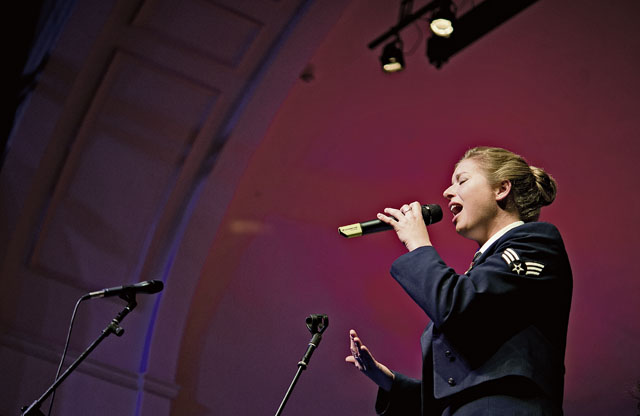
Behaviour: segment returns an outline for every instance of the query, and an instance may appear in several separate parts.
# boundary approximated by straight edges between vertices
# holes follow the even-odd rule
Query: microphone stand
[[[112,333],[119,337],[123,335],[124,330],[120,325],[121,321],[125,318],[127,314],[133,310],[137,305],[135,293],[127,291],[120,295],[121,298],[128,302],[127,306],[120,312],[116,316],[102,332],[98,338],[87,348],[47,390],[43,395],[29,406],[24,406],[21,410],[24,412],[20,416],[45,416],[40,409],[41,405],[86,357],[108,336]]]
[[[275,415],[276,416],[281,415],[282,411],[292,392],[301,374],[307,367],[311,357],[314,351],[318,346],[322,338],[322,334],[326,329],[328,325],[328,319],[327,315],[313,314],[306,318],[307,327],[313,335],[308,345],[307,351],[303,357],[298,363],[298,369],[281,403]]]

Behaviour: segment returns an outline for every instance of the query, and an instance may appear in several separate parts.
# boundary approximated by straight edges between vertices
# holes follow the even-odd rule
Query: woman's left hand
[[[427,230],[422,214],[422,208],[420,203],[416,201],[409,204],[403,205],[400,209],[386,208],[384,210],[385,215],[380,213],[376,214],[378,219],[392,226],[396,232],[401,242],[403,242],[408,250],[412,251],[419,247],[432,245]]]
[[[355,330],[351,329],[349,333],[351,354],[345,358],[346,362],[351,363],[373,381],[381,388],[390,392],[395,376],[385,365],[378,362],[373,356],[367,347],[363,345]]]

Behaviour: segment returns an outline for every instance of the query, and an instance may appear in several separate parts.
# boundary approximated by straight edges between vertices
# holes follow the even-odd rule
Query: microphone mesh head
[[[152,281],[147,281],[145,287],[143,291],[144,293],[151,294],[159,292],[163,290],[164,286],[163,282],[159,280],[150,280]]]
[[[438,222],[443,219],[443,214],[442,210],[440,206],[435,204],[422,205],[422,214],[426,224],[428,225],[433,224]]]

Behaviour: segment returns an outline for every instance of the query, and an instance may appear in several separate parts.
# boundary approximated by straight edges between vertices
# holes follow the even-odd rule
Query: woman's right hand
[[[408,250],[412,251],[419,247],[432,245],[430,239],[422,214],[422,207],[419,202],[415,201],[410,204],[403,205],[400,209],[387,208],[383,209],[385,214],[378,213],[377,218],[381,221],[392,226],[401,242],[405,245]]]
[[[350,348],[351,354],[345,358],[345,362],[353,363],[356,368],[362,372],[373,381],[381,388],[387,391],[390,391],[395,376],[386,366],[376,361],[366,346],[363,345],[355,330],[351,329],[349,333],[350,341]]]

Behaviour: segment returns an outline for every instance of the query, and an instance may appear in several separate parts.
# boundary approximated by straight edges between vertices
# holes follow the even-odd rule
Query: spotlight
[[[384,72],[396,72],[404,69],[405,65],[404,58],[402,50],[403,44],[399,36],[397,39],[389,43],[384,47],[382,55],[380,57],[382,68]]]
[[[458,8],[452,0],[432,0],[414,12],[411,11],[413,0],[401,0],[399,21],[393,26],[368,44],[368,49],[373,49],[389,39],[396,37],[396,41],[386,45],[380,58],[385,72],[391,72],[403,69],[404,61],[401,48],[402,44],[399,38],[400,31],[424,16],[429,15],[430,27],[434,35],[427,40],[427,49],[426,53],[431,63],[440,68],[444,62],[489,32],[510,19],[539,0],[483,0],[477,5],[472,4],[472,8],[456,18]]]
[[[452,33],[454,29],[455,17],[455,6],[451,1],[443,0],[431,19],[430,27],[433,33],[437,36],[448,38]]]

